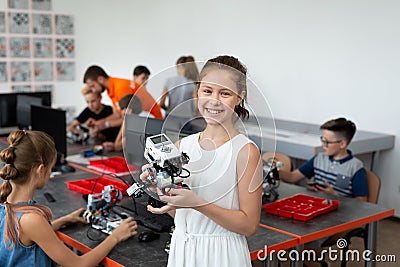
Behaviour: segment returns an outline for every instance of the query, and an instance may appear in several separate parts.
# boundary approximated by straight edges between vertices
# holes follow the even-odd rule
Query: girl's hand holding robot
[[[178,188],[165,188],[166,194],[165,194],[158,188],[156,184],[151,185],[147,189],[151,190],[159,195],[161,201],[168,203],[168,204],[160,208],[155,208],[149,205],[147,207],[149,211],[153,213],[160,214],[179,208],[192,208],[200,206],[207,204],[208,203],[191,190]],[[148,169],[152,167],[151,163],[146,165],[142,166],[142,172],[140,176],[141,181],[144,183],[148,182],[148,178],[149,174]]]

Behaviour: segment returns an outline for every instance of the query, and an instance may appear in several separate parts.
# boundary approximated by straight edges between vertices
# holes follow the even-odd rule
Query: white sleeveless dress
[[[182,208],[176,210],[175,221],[175,230],[172,237],[169,257],[168,262],[168,266],[173,267],[192,267],[196,266],[203,267],[208,267],[241,266],[239,267],[251,266],[249,251],[245,236],[230,231],[217,224],[201,213],[193,209]],[[204,199],[221,207],[235,210],[239,210],[239,203],[237,187],[236,162],[240,149],[251,141],[241,133],[215,150],[211,151],[203,150],[200,146],[198,141],[200,132],[182,139],[180,145],[180,150],[188,154],[190,158],[189,164],[184,167],[191,171],[190,177],[185,180],[191,190]]]

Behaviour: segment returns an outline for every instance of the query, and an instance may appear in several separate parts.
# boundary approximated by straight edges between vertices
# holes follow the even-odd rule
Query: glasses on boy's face
[[[324,147],[328,147],[329,144],[332,144],[339,143],[343,140],[328,141],[325,137],[321,136],[320,138],[321,142]]]

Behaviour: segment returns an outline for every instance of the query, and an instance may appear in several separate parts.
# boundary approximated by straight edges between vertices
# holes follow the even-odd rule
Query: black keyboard
[[[147,210],[147,206],[141,203],[137,203],[136,206],[137,211],[137,215],[135,217],[136,222],[140,225],[142,225],[154,231],[161,232],[169,232],[174,224],[173,218],[167,214],[154,214],[150,212]]]

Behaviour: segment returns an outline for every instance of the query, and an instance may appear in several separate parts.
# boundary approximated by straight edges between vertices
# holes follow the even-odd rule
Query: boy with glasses
[[[344,118],[338,118],[326,122],[319,127],[322,133],[320,138],[324,152],[319,153],[312,158],[298,169],[291,172],[279,170],[281,180],[286,182],[295,183],[306,178],[314,178],[313,182],[308,184],[315,190],[324,192],[333,195],[339,195],[353,198],[367,202],[368,189],[367,184],[366,171],[361,161],[353,156],[351,152],[347,148],[353,137],[356,131],[356,127],[354,123]],[[320,258],[322,248],[336,243],[339,238],[343,238],[349,230],[331,236],[327,238],[319,239],[305,244],[305,248],[315,250],[317,254],[317,258]],[[319,262],[304,261],[304,266],[310,267],[317,266],[321,266]]]
[[[296,183],[306,178],[314,178],[315,183],[311,186],[316,190],[322,191],[329,194],[355,198],[363,201],[367,201],[368,189],[367,184],[366,171],[361,161],[353,156],[351,152],[347,148],[353,137],[356,131],[356,127],[354,123],[344,118],[338,118],[326,122],[320,126],[322,133],[321,140],[324,152],[316,155],[298,169],[290,172],[280,170],[280,177],[284,182]]]

